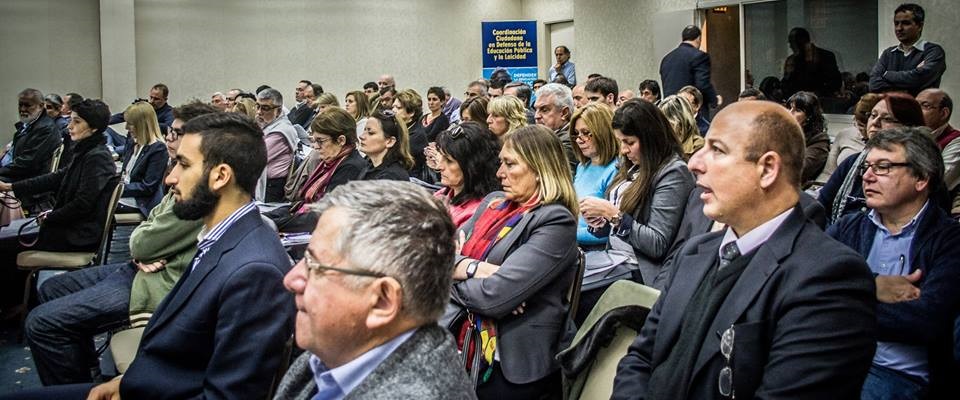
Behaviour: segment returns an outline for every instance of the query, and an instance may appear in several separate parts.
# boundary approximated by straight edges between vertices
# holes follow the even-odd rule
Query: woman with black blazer
[[[542,126],[527,126],[507,135],[500,154],[501,164],[497,174],[505,191],[488,195],[470,220],[461,227],[461,245],[455,264],[452,304],[447,318],[467,368],[477,386],[477,394],[480,399],[524,399],[559,398],[561,389],[559,366],[554,357],[560,349],[561,340],[574,332],[568,318],[569,306],[565,297],[577,273],[577,200],[568,164],[560,143],[553,132]]]
[[[409,137],[405,122],[399,118],[391,111],[377,111],[368,119],[363,132],[360,136],[360,151],[367,156],[367,165],[357,178],[359,180],[369,180],[384,179],[409,181],[409,171],[414,165],[414,160],[410,152]]]
[[[156,114],[152,106],[146,102],[137,102],[127,108],[124,113],[127,129],[132,140],[129,140],[123,155],[123,163],[121,168],[123,180],[125,185],[118,208],[118,212],[140,212],[145,217],[161,200],[164,194],[162,189],[164,173],[169,159],[168,153],[161,133]]]
[[[32,248],[39,250],[85,252],[95,250],[101,239],[106,208],[103,202],[108,201],[114,187],[107,187],[111,179],[116,176],[115,167],[110,150],[105,146],[106,138],[103,134],[111,115],[108,106],[99,100],[87,99],[74,107],[68,129],[74,145],[72,158],[66,166],[55,172],[12,183],[0,183],[0,191],[12,190],[18,197],[51,191],[56,193],[53,210],[40,214],[40,227],[38,243]]]

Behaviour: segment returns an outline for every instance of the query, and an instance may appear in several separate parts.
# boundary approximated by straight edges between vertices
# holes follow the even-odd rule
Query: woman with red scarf
[[[559,398],[561,387],[559,367],[553,356],[560,350],[561,337],[572,333],[565,296],[577,274],[577,200],[568,164],[559,140],[553,132],[543,126],[526,126],[507,135],[500,153],[501,167],[496,171],[504,189],[486,196],[474,215],[460,230],[461,249],[455,261],[452,302],[459,307],[460,315],[451,325],[465,365],[476,383],[479,399],[526,399]]]
[[[318,201],[328,192],[340,185],[357,178],[366,163],[356,148],[356,123],[351,115],[341,108],[331,107],[320,113],[310,125],[312,146],[319,158],[319,163],[309,175],[299,190],[298,201],[294,201],[289,207],[282,207],[265,214],[274,221],[281,232],[312,232],[316,225],[317,217],[314,213],[310,212],[309,205]]]

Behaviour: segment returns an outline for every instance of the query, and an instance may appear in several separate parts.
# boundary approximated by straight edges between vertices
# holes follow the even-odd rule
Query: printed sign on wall
[[[537,65],[537,21],[498,21],[496,22],[482,22],[483,72],[483,78],[488,79],[498,70],[504,70],[511,76],[514,81],[520,81],[532,86],[533,81],[537,79],[538,70]]]

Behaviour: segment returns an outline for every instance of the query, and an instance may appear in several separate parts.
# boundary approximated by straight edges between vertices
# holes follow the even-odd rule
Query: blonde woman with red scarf
[[[543,126],[526,126],[506,135],[500,155],[501,166],[496,173],[504,189],[486,196],[474,215],[461,229],[459,242],[462,246],[455,261],[452,301],[460,313],[450,324],[465,366],[476,384],[478,399],[516,399],[559,398],[561,387],[559,367],[553,356],[560,350],[561,337],[572,333],[565,296],[577,272],[577,200],[568,165],[559,140],[553,132]]]
[[[299,191],[298,201],[294,201],[289,207],[282,207],[264,214],[276,223],[280,232],[312,232],[316,226],[317,218],[315,214],[309,211],[309,205],[318,201],[327,193],[337,186],[356,179],[366,164],[357,150],[356,123],[349,113],[339,107],[330,107],[315,117],[310,126],[310,138],[313,149],[320,161],[304,182]]]

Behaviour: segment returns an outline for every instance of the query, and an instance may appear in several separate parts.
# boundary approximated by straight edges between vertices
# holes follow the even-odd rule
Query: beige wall
[[[17,120],[17,94],[24,88],[31,87],[41,90],[44,94],[52,92],[62,95],[67,92],[76,92],[86,95],[100,96],[101,88],[100,66],[99,15],[97,0],[58,1],[54,0],[3,0],[0,4],[0,71],[0,140],[4,145],[12,138],[14,131],[13,125]]]

